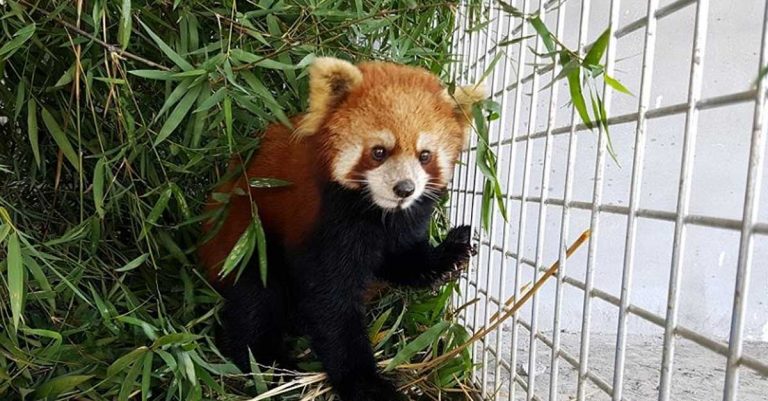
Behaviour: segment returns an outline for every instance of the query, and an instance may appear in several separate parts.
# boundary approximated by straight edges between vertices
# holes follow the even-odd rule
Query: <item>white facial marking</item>
[[[363,150],[363,144],[353,144],[346,147],[339,152],[333,163],[333,177],[335,181],[349,187],[358,187],[354,181],[350,182],[348,177],[349,173],[353,170],[356,165]]]
[[[359,161],[365,147],[364,142],[360,141],[359,142],[349,143],[340,150],[333,162],[333,179],[337,182],[345,186],[352,188],[358,188],[363,177],[351,177],[349,176]],[[395,137],[389,130],[382,130],[371,133],[369,137],[376,146],[383,146],[388,149],[394,148],[396,140]]]
[[[414,155],[402,155],[392,157],[388,159],[378,167],[367,172],[366,177],[372,200],[380,207],[386,209],[405,209],[412,205],[414,201],[421,197],[425,190],[429,177],[418,160]],[[412,194],[404,198],[400,198],[395,194],[394,189],[395,185],[404,180],[412,180],[415,189]]]

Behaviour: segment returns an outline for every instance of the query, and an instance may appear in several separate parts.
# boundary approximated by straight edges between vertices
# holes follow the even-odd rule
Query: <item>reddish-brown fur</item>
[[[257,154],[249,161],[241,176],[218,187],[215,192],[230,194],[228,213],[215,236],[199,247],[199,258],[212,281],[217,281],[220,267],[232,248],[251,221],[251,201],[256,203],[265,230],[283,241],[283,246],[290,248],[298,246],[312,228],[320,209],[319,201],[322,188],[332,179],[339,180],[333,174],[333,166],[337,158],[345,149],[362,140],[365,150],[378,144],[368,138],[369,133],[384,129],[390,131],[398,139],[394,155],[417,155],[416,143],[420,133],[427,132],[437,135],[441,150],[425,168],[443,187],[450,177],[443,176],[438,165],[440,158],[448,158],[452,164],[464,145],[467,126],[466,111],[444,94],[444,90],[437,78],[425,70],[384,63],[365,63],[358,66],[363,76],[362,82],[350,89],[338,103],[326,105],[332,110],[323,118],[319,131],[296,138],[288,127],[275,124],[268,127],[263,135],[263,141]],[[275,178],[291,182],[291,186],[276,188],[248,188],[248,178]],[[355,156],[353,173],[371,168],[366,152]],[[210,198],[206,207],[207,211],[224,206]],[[208,221],[203,226],[204,233],[211,230],[215,223]],[[239,188],[251,196],[233,194],[234,188]],[[356,187],[355,183],[345,183],[349,187]],[[293,120],[300,124],[302,116]]]

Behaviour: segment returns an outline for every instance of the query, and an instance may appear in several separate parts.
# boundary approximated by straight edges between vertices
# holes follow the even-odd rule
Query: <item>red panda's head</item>
[[[469,117],[472,104],[486,97],[484,89],[476,85],[458,88],[451,95],[441,84],[437,77],[423,69],[388,63],[372,62],[355,66],[345,61],[332,58],[317,58],[310,68],[310,90],[309,109],[297,126],[296,135],[300,137],[316,135],[323,146],[323,158],[332,180],[348,188],[366,190],[375,204],[384,209],[405,209],[423,196],[430,196],[444,189],[450,180],[455,162],[468,141]]]

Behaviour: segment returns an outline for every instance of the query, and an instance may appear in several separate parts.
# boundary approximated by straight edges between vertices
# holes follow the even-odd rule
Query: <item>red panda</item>
[[[379,376],[366,334],[362,299],[366,288],[375,280],[415,287],[428,287],[456,272],[470,258],[470,227],[452,228],[444,242],[435,248],[428,241],[428,225],[434,206],[449,182],[457,158],[467,142],[470,106],[486,96],[479,86],[461,87],[450,95],[435,76],[423,69],[373,61],[356,65],[335,58],[317,58],[310,67],[309,111],[293,119],[295,130],[277,124],[266,128],[257,154],[243,166],[241,174],[214,190],[229,195],[226,205],[210,198],[206,209],[227,208],[222,221],[206,221],[202,232],[217,230],[211,239],[199,246],[199,259],[211,281],[219,288],[226,301],[217,335],[220,349],[244,371],[249,369],[249,351],[261,363],[290,363],[283,348],[285,333],[306,334],[342,401],[394,400],[400,397],[393,386]],[[268,272],[266,286],[261,281],[257,266],[249,265],[237,282],[218,278],[224,260],[251,221],[251,202],[255,202],[267,239]],[[251,188],[248,184],[250,178],[274,178],[290,182],[287,186],[271,188]]]

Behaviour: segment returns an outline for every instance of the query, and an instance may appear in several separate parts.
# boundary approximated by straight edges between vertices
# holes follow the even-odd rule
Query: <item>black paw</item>
[[[451,229],[442,244],[439,246],[441,254],[441,264],[443,268],[439,276],[434,285],[439,286],[445,283],[458,279],[462,272],[468,267],[471,257],[476,254],[476,248],[471,244],[472,234],[471,226],[461,226]]]

